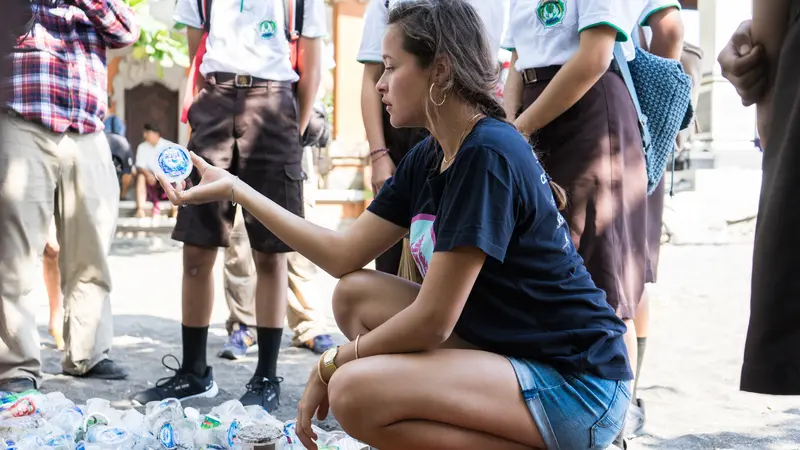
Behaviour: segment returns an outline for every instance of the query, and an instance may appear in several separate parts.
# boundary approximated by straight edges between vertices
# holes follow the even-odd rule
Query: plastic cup
[[[189,152],[184,148],[177,145],[170,145],[159,152],[156,159],[157,166],[169,182],[176,183],[184,180],[191,174],[193,167]]]

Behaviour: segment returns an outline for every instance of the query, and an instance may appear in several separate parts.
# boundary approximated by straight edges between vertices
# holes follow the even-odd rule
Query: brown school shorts
[[[215,166],[225,169],[282,207],[299,216],[303,216],[302,183],[306,176],[301,167],[302,150],[298,122],[298,111],[291,83],[253,79],[252,87],[236,87],[232,77],[225,74],[210,74],[205,85],[187,114],[192,131],[188,148]],[[228,247],[236,208],[229,201],[200,205],[188,205],[180,209],[172,238],[185,244],[203,247]],[[252,249],[267,254],[293,251],[262,225],[246,210],[243,216]],[[190,176],[191,184],[196,185],[201,180],[196,170]]]

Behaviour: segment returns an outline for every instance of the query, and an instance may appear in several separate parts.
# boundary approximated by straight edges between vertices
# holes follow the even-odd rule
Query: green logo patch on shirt
[[[271,39],[275,37],[277,28],[276,23],[272,20],[264,20],[259,23],[258,30],[261,38],[266,40]]]
[[[562,23],[566,14],[566,0],[540,0],[536,13],[539,20],[545,28],[550,28]]]

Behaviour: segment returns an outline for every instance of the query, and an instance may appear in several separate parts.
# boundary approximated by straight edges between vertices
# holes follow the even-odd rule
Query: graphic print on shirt
[[[268,40],[274,38],[276,34],[277,27],[276,23],[272,20],[267,19],[260,22],[258,27],[259,35],[261,39]]]
[[[412,219],[410,230],[410,248],[412,256],[419,271],[424,279],[427,272],[430,261],[432,257],[436,241],[436,237],[433,227],[436,216],[428,214],[419,214]]]
[[[566,220],[560,212],[557,212],[557,216],[556,233],[561,232],[563,235],[563,241],[562,250],[568,251],[572,245],[572,241],[570,235],[569,228],[565,226]],[[546,174],[543,171],[540,177],[540,181],[542,185],[547,184],[549,180]],[[551,191],[550,202],[552,206],[558,209],[556,201],[554,196]]]
[[[563,22],[566,14],[566,0],[540,0],[536,13],[539,20],[545,28],[551,28]]]

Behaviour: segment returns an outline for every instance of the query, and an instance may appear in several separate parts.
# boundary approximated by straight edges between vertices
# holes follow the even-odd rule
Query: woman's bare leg
[[[411,304],[419,293],[420,285],[402,278],[381,272],[368,270],[362,270],[350,274],[342,278],[337,285],[333,294],[333,312],[338,326],[344,335],[352,341],[360,334],[364,334],[379,326]],[[476,349],[454,334],[441,347],[445,348]]]
[[[384,355],[359,359],[346,364],[334,374],[328,387],[331,410],[344,430],[354,437],[382,450],[403,449],[434,449],[438,450],[472,448],[507,450],[546,448],[541,435],[522,397],[514,370],[506,358],[492,353],[475,350],[442,349],[431,352],[402,355]]]
[[[514,370],[505,357],[486,352],[462,349],[475,348],[454,335],[442,346],[451,348],[432,352],[404,355],[386,355],[364,358],[349,363],[337,371],[331,381],[329,391],[332,411],[346,432],[381,450],[402,449],[435,449],[488,448],[500,450],[544,448],[543,440],[522,397]],[[334,293],[333,302],[334,315],[341,330],[350,339],[374,329],[412,303],[418,294],[419,285],[392,275],[364,270],[348,275],[341,280]]]

